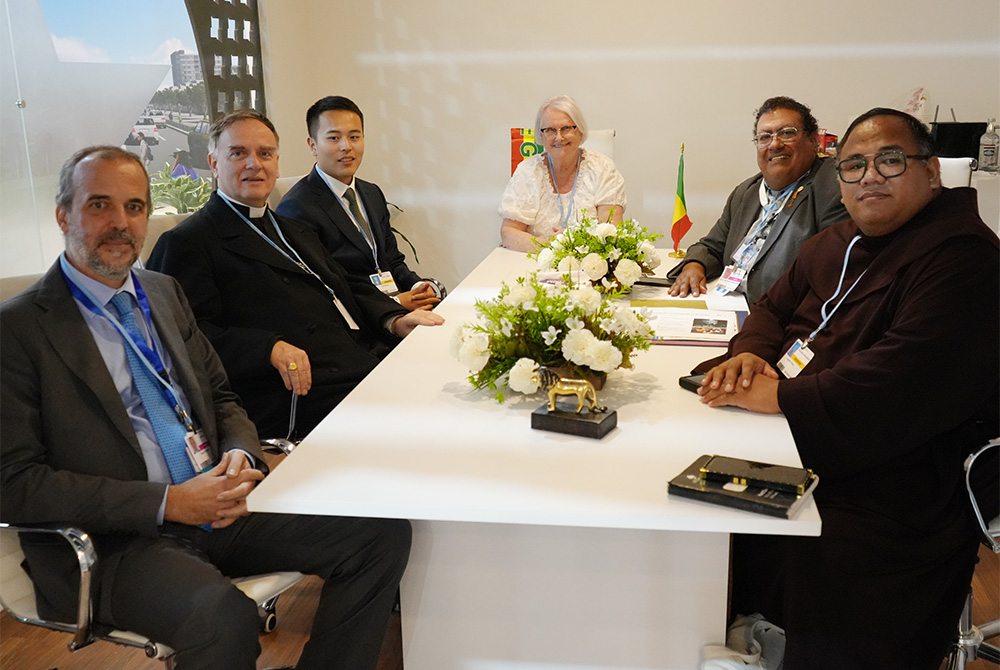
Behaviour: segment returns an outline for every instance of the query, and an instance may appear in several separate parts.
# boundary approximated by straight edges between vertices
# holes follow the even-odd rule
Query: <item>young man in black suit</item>
[[[354,102],[342,96],[328,96],[314,103],[307,112],[308,144],[316,160],[314,169],[290,189],[276,209],[278,213],[305,223],[315,231],[334,258],[347,272],[368,280],[408,309],[431,309],[443,296],[443,289],[436,280],[422,278],[408,268],[390,226],[390,218],[385,198],[379,186],[354,177],[363,159],[365,147],[363,113]]]

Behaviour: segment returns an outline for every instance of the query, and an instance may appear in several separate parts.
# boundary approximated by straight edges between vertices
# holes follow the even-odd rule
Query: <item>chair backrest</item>
[[[275,186],[268,198],[268,203],[272,210],[276,208],[286,193],[299,181],[304,177],[301,174],[300,176],[282,177],[276,180]]]
[[[143,265],[146,262],[151,254],[159,237],[166,231],[172,229],[191,215],[191,213],[186,213],[182,214],[172,214],[154,215],[149,218],[146,239],[142,250],[140,254],[140,260]]]
[[[42,273],[35,273],[37,274],[19,275],[0,278],[0,302],[4,301],[16,295],[29,287],[42,277]]]
[[[976,159],[968,158],[949,158],[939,157],[939,161],[941,166],[941,176],[942,186],[950,188],[959,187],[966,187],[971,185],[972,173],[972,169]]]
[[[614,144],[616,132],[614,129],[601,129],[597,130],[590,130],[588,134],[588,138],[583,147],[603,154],[614,160]]]

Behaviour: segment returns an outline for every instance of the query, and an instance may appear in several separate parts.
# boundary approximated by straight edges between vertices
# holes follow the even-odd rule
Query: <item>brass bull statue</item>
[[[551,412],[556,410],[556,396],[576,396],[578,404],[576,411],[577,415],[581,413],[585,403],[588,403],[588,410],[593,413],[603,413],[607,411],[607,407],[598,405],[596,392],[593,386],[589,381],[577,379],[563,378],[549,368],[541,367],[536,374],[539,385],[547,392],[549,400],[547,409]]]

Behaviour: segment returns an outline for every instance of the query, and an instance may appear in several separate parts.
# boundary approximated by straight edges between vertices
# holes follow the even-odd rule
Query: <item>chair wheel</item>
[[[277,618],[275,612],[267,612],[260,618],[260,626],[261,634],[265,635],[270,633],[277,627]]]

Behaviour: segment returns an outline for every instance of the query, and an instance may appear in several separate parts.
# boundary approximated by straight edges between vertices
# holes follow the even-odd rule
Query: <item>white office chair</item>
[[[972,613],[973,595],[970,589],[958,626],[958,635],[947,658],[949,670],[965,670],[967,661],[984,660],[1000,665],[1000,648],[994,645],[985,643],[984,640],[1000,635],[1000,619],[976,626],[972,622]],[[966,484],[971,506],[983,536],[983,543],[1000,555],[1000,516],[988,523],[984,520],[971,484],[972,468],[977,459],[989,450],[1000,448],[1000,437],[992,441],[967,458],[965,462]]]
[[[100,639],[126,646],[143,649],[147,657],[164,660],[168,669],[172,668],[174,649],[132,632],[116,630],[95,632],[92,620],[91,578],[96,566],[97,558],[91,538],[84,532],[74,527],[52,528],[26,528],[0,523],[0,604],[16,621],[72,634],[72,638],[68,645],[70,651],[76,651]],[[77,623],[71,624],[44,620],[38,616],[33,583],[21,566],[23,558],[18,532],[37,532],[61,536],[71,545],[79,562],[81,577]],[[258,604],[261,617],[261,629],[263,633],[271,632],[276,624],[275,605],[279,595],[304,577],[299,572],[277,572],[232,580],[237,587]]]
[[[942,186],[950,188],[971,186],[972,172],[977,164],[977,160],[973,158],[947,158],[939,157],[941,169],[941,176]]]
[[[284,177],[278,178],[274,188],[268,198],[268,203],[272,210],[276,209],[281,200],[288,191],[299,181],[304,177],[301,175],[300,176]]]
[[[614,144],[616,133],[615,129],[601,129],[599,130],[589,130],[587,141],[583,144],[583,148],[589,149],[603,154],[614,160]]]

